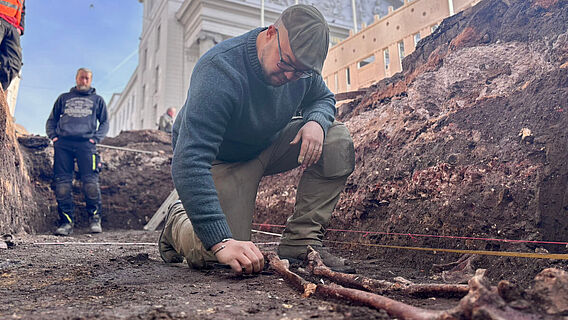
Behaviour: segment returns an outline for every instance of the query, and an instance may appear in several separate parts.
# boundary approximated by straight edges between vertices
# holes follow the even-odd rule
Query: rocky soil
[[[487,278],[494,285],[505,278],[514,285],[518,297],[504,303],[536,318],[557,318],[568,317],[568,297],[559,293],[560,307],[551,309],[530,294],[534,277],[546,267],[568,270],[568,260],[513,257],[517,254],[567,254],[568,166],[566,158],[568,142],[568,2],[561,0],[487,0],[444,21],[433,35],[419,42],[417,50],[403,61],[404,71],[367,89],[366,93],[339,107],[339,117],[351,131],[356,147],[356,168],[335,211],[326,236],[326,244],[352,260],[358,274],[391,281],[398,275],[418,283],[467,281],[479,267],[487,270]],[[101,175],[105,234],[95,235],[84,234],[84,208],[78,207],[78,233],[64,240],[50,235],[56,220],[55,200],[50,189],[52,149],[44,137],[23,136],[17,144],[10,118],[0,114],[1,205],[0,232],[16,235],[7,249],[0,249],[0,318],[227,319],[310,319],[391,319],[386,312],[341,301],[316,298],[303,299],[271,270],[254,277],[237,277],[220,267],[198,272],[181,265],[167,266],[160,261],[154,244],[159,233],[139,231],[173,189],[170,173],[171,151],[168,135],[152,130],[126,132],[102,144],[130,149],[122,150],[99,147],[105,167]],[[278,233],[293,209],[296,184],[302,172],[296,170],[262,180],[254,219],[258,230]],[[394,296],[397,300],[421,307],[440,310],[457,306],[459,298]],[[469,251],[478,252],[466,267],[451,274],[439,265],[451,265]],[[268,250],[278,238],[255,234],[255,240]],[[83,200],[78,183],[74,191],[78,203]],[[533,302],[530,308],[520,300]]]

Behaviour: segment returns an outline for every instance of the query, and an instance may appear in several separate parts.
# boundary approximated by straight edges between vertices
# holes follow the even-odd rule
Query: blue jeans
[[[100,158],[96,150],[96,145],[86,140],[72,140],[61,138],[54,143],[54,167],[55,193],[58,204],[58,210],[60,217],[62,223],[73,223],[74,219],[74,206],[72,192],[72,186],[75,158],[77,161],[80,178],[82,182],[87,211],[90,217],[100,214],[101,204],[101,200],[99,184]]]

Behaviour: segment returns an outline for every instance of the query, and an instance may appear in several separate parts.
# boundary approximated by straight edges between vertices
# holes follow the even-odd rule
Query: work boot
[[[347,259],[336,256],[331,253],[329,248],[319,245],[312,245],[312,248],[318,252],[324,264],[332,270],[337,272],[348,273],[355,273],[355,269],[348,265]],[[298,246],[280,245],[278,248],[278,254],[280,258],[289,260],[290,264],[293,265],[302,262],[306,262],[308,250],[307,246]]]
[[[100,216],[97,214],[95,215],[93,215],[90,219],[90,232],[93,233],[102,233],[101,220]]]
[[[73,232],[73,225],[70,223],[63,223],[56,229],[55,234],[55,235],[64,236],[68,236],[72,234]]]
[[[171,234],[171,225],[170,218],[171,214],[174,209],[175,205],[179,202],[179,200],[170,205],[166,217],[164,221],[164,226],[160,235],[158,243],[158,247],[160,255],[163,261],[167,263],[180,263],[184,261],[184,257],[177,252],[170,243],[167,238],[165,234]]]

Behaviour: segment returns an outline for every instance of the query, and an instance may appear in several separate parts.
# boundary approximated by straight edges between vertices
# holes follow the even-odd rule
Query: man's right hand
[[[56,142],[58,139],[58,137],[54,137],[52,140],[52,142]]]
[[[244,273],[249,274],[254,273],[258,273],[264,269],[264,257],[256,245],[249,241],[240,241],[231,239],[227,241],[215,244],[211,249],[214,252],[223,245],[226,247],[217,252],[216,257],[219,262],[230,266],[235,273],[240,274]]]

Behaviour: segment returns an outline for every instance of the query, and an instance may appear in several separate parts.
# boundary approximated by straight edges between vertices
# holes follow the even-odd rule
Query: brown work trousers
[[[294,214],[288,218],[279,248],[288,255],[305,252],[307,245],[321,245],[323,234],[348,177],[354,169],[354,147],[350,134],[343,123],[335,121],[329,129],[325,138],[321,157],[317,163],[304,170],[298,186]],[[303,118],[294,118],[283,130],[275,142],[254,159],[244,162],[230,162],[214,161],[211,170],[220,203],[234,238],[238,240],[249,241],[251,237],[252,222],[258,185],[262,177],[288,171],[299,166],[297,161],[301,144],[289,145],[303,125]],[[189,265],[196,268],[204,267],[207,261],[216,261],[214,255],[205,249],[194,231],[190,221],[182,205],[178,203],[172,209],[168,219],[164,235],[166,239],[178,253],[185,257]]]

